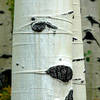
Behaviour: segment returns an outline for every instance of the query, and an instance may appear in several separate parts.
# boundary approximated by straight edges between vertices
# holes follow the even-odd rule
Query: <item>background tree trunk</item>
[[[85,70],[84,59],[85,61],[84,57],[83,46],[82,35],[81,20],[81,16],[80,11],[81,13],[80,8],[80,0],[73,0],[74,17],[73,22],[73,37],[77,39],[73,41],[73,50],[72,48],[73,52],[73,59],[75,59],[76,59],[76,61],[74,60],[73,63],[73,68],[74,74],[73,79],[77,79],[77,80],[73,82],[73,87],[74,93],[73,91],[74,95],[74,100],[81,100],[79,99],[83,100],[86,100],[86,87],[85,74]]]
[[[11,46],[12,42],[12,36],[11,33],[12,27],[11,23],[12,25],[11,12],[8,10],[9,8],[8,4],[7,6],[6,3],[8,1],[4,0],[0,0],[0,72],[4,71],[6,69],[11,69],[11,64],[12,66],[11,61],[11,57],[12,53],[11,50],[12,44]]]
[[[87,86],[86,84],[87,90],[87,100],[100,100],[100,47],[96,42],[95,40],[91,39],[91,37],[90,35],[89,37],[90,39],[86,39],[86,38],[84,40],[84,51],[86,60],[85,64],[86,68],[86,80]],[[93,26],[92,26],[90,21],[85,17],[90,16],[99,23],[100,23],[100,0],[81,0],[82,18],[82,24],[83,38],[85,37],[86,37],[86,36],[86,32],[88,36],[88,30],[92,35],[98,42],[100,45],[100,29],[99,24],[94,24],[93,22]]]

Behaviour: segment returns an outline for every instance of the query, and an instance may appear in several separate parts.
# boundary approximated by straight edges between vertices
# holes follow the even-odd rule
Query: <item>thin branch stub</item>
[[[47,70],[31,70],[23,71],[15,72],[15,74],[47,74],[51,76],[53,78],[58,79],[64,82],[68,82],[72,79],[73,73],[72,69],[70,67],[63,65],[59,65],[51,67]]]

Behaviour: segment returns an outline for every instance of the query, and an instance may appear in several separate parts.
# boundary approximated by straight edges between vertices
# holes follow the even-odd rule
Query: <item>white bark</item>
[[[73,59],[83,59],[84,57],[83,48],[82,33],[81,26],[81,22],[80,7],[80,0],[73,0],[74,17],[73,24],[73,37],[77,39],[77,40],[73,42]],[[79,99],[84,100],[86,100],[86,88],[85,73],[84,74],[85,69],[84,60],[79,60],[81,61],[77,61],[73,62],[73,68],[74,74],[73,78],[76,79],[82,79],[80,80],[75,81],[77,82],[73,82],[76,84],[73,84],[73,88],[74,92],[73,91],[74,95],[74,100],[81,100]]]
[[[72,11],[72,1],[70,0],[41,0],[15,0],[15,18],[14,22],[13,43],[13,68],[12,89],[12,100],[64,100],[67,95],[72,87],[72,80],[67,83],[65,83],[57,79],[55,79],[45,74],[38,74],[31,73],[32,70],[36,72],[38,70],[46,70],[55,65],[64,65],[68,66],[72,68],[72,15],[70,14],[65,15],[67,13],[71,11]],[[51,29],[47,27],[46,28],[43,32],[39,33],[33,31],[30,24],[32,23],[31,18],[31,17],[35,17],[37,23],[38,22],[43,21],[52,23],[54,25],[59,28],[57,30]],[[21,74],[24,71],[25,72],[27,73]]]

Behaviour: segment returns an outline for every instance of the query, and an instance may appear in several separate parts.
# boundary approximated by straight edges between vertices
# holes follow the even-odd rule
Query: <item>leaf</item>
[[[90,57],[86,57],[86,61],[89,62],[90,62]]]
[[[88,51],[89,56],[92,52],[91,50],[88,50]]]
[[[7,9],[10,11],[12,11],[12,8]]]
[[[0,93],[0,100],[11,100],[11,87],[9,86],[4,88],[3,88]]]

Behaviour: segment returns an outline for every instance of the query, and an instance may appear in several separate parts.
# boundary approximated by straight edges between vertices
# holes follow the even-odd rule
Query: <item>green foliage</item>
[[[88,51],[89,56],[92,52],[93,51],[88,50]]]
[[[7,87],[6,87],[1,90],[0,91],[0,100],[11,100],[11,87],[9,86]]]
[[[89,62],[90,62],[90,57],[86,57],[86,61]]]
[[[92,53],[91,49],[90,51],[89,49],[86,54],[85,52],[84,55],[85,57],[91,55]]]
[[[7,0],[6,4],[9,6],[9,9],[7,10],[11,11],[12,18],[12,22],[14,18],[14,0]]]
[[[84,54],[84,55],[86,59],[87,62],[90,62],[90,57],[89,56],[93,53],[91,52],[93,51],[89,50],[85,53]]]

